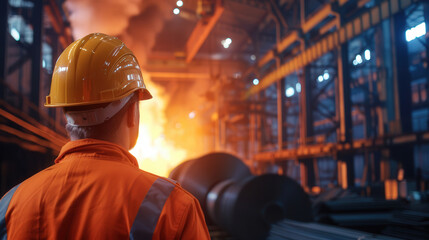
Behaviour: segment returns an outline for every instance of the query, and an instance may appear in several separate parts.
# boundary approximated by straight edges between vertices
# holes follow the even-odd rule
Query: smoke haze
[[[118,37],[134,52],[143,70],[146,63],[148,54],[155,44],[157,35],[162,29],[166,20],[171,16],[174,2],[169,0],[66,0],[65,6],[68,13],[72,28],[74,38],[78,39],[90,33],[99,32]],[[137,158],[140,168],[153,173],[167,177],[169,171],[186,158],[187,154],[185,150],[177,148],[165,138],[164,127],[167,120],[165,112],[166,107],[169,100],[169,96],[165,95],[163,89],[152,82],[149,75],[143,71],[143,75],[147,86],[154,98],[148,101],[144,101],[140,103],[140,120],[139,137],[136,145],[130,152]]]
[[[148,53],[155,44],[156,36],[162,29],[166,20],[171,17],[172,7],[174,3],[170,0],[66,0],[65,7],[69,15],[69,20],[71,23],[74,39],[78,39],[90,33],[99,32],[119,37],[134,53],[137,57],[141,65],[145,65]]]

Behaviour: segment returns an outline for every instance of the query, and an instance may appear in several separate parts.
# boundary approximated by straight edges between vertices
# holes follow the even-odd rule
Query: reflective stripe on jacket
[[[200,240],[210,239],[201,209],[197,200],[173,181],[139,170],[137,160],[127,151],[115,144],[103,141],[91,139],[84,139],[67,143],[62,149],[54,165],[33,176],[11,190],[0,200],[0,239],[196,239]]]

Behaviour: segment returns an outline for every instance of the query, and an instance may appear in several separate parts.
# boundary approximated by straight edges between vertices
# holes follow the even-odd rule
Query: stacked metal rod
[[[397,238],[379,235],[353,230],[331,226],[315,223],[307,223],[299,222],[291,220],[283,220],[278,223],[273,225],[269,236],[266,240],[300,240],[304,239],[309,240],[359,240],[363,239],[368,240],[376,240],[374,239],[382,240],[397,240]]]

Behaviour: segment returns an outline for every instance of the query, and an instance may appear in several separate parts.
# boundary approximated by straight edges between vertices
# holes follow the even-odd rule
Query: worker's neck
[[[123,147],[124,149],[129,150],[134,146],[135,142],[133,143],[129,133],[129,129],[126,129],[126,126],[121,126],[123,127],[120,127],[115,130],[111,129],[107,130],[102,134],[95,136],[90,136],[90,138],[101,140],[117,144],[118,145]],[[71,135],[70,138],[73,141],[82,139],[77,136],[75,136]]]

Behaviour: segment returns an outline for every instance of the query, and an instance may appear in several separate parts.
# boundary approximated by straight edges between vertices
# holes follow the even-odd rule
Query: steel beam
[[[311,98],[312,98],[311,93],[311,87],[309,75],[309,67],[304,67],[304,68],[300,77],[301,88],[300,101],[300,124],[301,122],[300,129],[300,141],[301,145],[308,145],[309,137],[313,136],[313,112],[311,111],[312,107],[311,108],[312,103]]]
[[[6,70],[7,46],[7,42],[8,36],[9,34],[7,30],[8,28],[8,13],[9,5],[8,1],[2,1],[2,6],[0,6],[0,99],[4,99],[4,86],[6,79],[7,74]]]
[[[33,30],[33,41],[31,51],[31,56],[32,60],[31,67],[31,87],[30,100],[37,106],[39,106],[40,90],[41,69],[42,65],[41,66],[42,58],[42,42],[43,20],[43,1],[35,1],[34,4],[32,15],[33,16],[32,20]]]
[[[338,71],[337,92],[337,96],[336,100],[337,104],[337,114],[339,118],[340,127],[337,141],[341,142],[345,142],[350,143],[352,140],[352,124],[351,113],[350,80],[350,76],[348,60],[348,47],[346,42],[338,50]]]
[[[404,11],[394,16],[392,28],[394,45],[392,49],[393,53],[393,60],[394,66],[393,70],[394,74],[394,80],[397,86],[395,90],[395,98],[396,110],[399,111],[399,120],[401,127],[401,133],[408,133],[412,131],[411,114],[411,80],[410,82],[411,77],[408,66],[409,66],[407,41],[406,41],[404,35],[406,28],[406,17]]]
[[[399,12],[401,12],[413,3],[421,1],[422,0],[384,0],[370,9],[367,10],[357,17],[349,21],[336,31],[326,36],[311,46],[308,47],[298,55],[286,62],[279,68],[269,73],[261,80],[259,85],[253,87],[247,92],[247,96],[254,94],[266,88],[279,79],[284,77],[309,64],[313,61],[319,58],[328,52],[334,50],[340,45],[359,35],[364,31],[379,24],[384,20],[389,18]],[[313,23],[307,23],[307,29]]]
[[[285,139],[285,132],[286,132],[284,127],[285,115],[284,102],[285,104],[285,83],[283,79],[279,80],[276,84],[277,90],[277,117],[278,125],[277,123],[278,129],[278,137],[277,135],[278,149],[279,151],[283,149],[283,143]],[[276,62],[277,66],[280,66],[280,59],[276,57]]]
[[[391,29],[393,37],[392,39],[394,48],[392,48],[393,54],[393,64],[394,82],[397,88],[394,88],[395,102],[396,107],[395,108],[397,112],[396,116],[400,118],[395,121],[400,124],[400,129],[395,129],[402,134],[412,133],[412,116],[411,85],[411,75],[409,71],[408,49],[406,40],[404,34],[407,28],[406,20],[406,16],[404,12],[402,12],[395,15],[392,22]],[[406,145],[399,148],[392,148],[392,158],[398,162],[400,162],[404,171],[404,177],[407,179],[411,179],[415,176],[414,169],[414,151],[413,146]]]
[[[429,83],[429,37],[426,37],[426,47],[425,45],[426,51],[426,79],[427,83]],[[429,3],[425,3],[427,4],[424,4],[424,11],[425,21],[426,29],[429,29]],[[426,83],[427,88],[426,89],[427,92],[429,92],[429,84],[427,84]],[[429,124],[429,119],[428,121],[428,126]]]
[[[283,28],[287,29],[288,28],[288,24],[287,24],[283,14],[282,13],[279,8],[278,3],[276,0],[270,0],[271,5],[274,10],[274,11],[283,27]]]
[[[306,178],[306,185],[302,185],[303,188],[308,187],[308,188],[310,191],[313,186],[316,186],[315,172],[314,163],[314,159],[312,158],[308,159],[303,159],[299,161],[306,167],[301,171],[305,171]]]
[[[189,64],[198,52],[200,48],[203,44],[213,28],[221,16],[224,10],[220,0],[217,0],[216,3],[215,10],[213,16],[209,17],[209,19],[200,19],[190,36],[186,44],[186,62]]]
[[[47,16],[48,16],[53,27],[58,36],[59,42],[60,42],[63,49],[65,49],[72,41],[72,37],[69,30],[68,32],[66,28],[69,28],[64,22],[61,16],[61,14],[58,8],[58,6],[55,0],[48,0],[48,4],[44,5],[44,10]]]
[[[148,73],[151,77],[152,78],[159,78],[159,80],[164,81],[162,80],[169,81],[175,80],[178,81],[192,81],[200,79],[209,79],[211,78],[209,74],[205,73],[195,73],[177,72],[148,72]]]
[[[339,118],[339,131],[337,131],[337,142],[352,144],[353,140],[352,135],[352,114],[351,110],[352,106],[351,99],[350,78],[349,61],[348,63],[349,56],[348,41],[338,47],[337,59],[338,69],[336,88],[337,95],[336,99],[337,115]],[[338,167],[338,175],[341,179],[341,186],[344,188],[354,187],[355,182],[354,181],[355,176],[354,171],[354,159],[352,153],[337,153]]]
[[[313,29],[313,28],[319,24],[325,19],[330,16],[334,15],[333,10],[332,12],[331,4],[325,4],[323,7],[309,18],[305,20],[304,24],[301,26],[303,33],[306,33]]]

